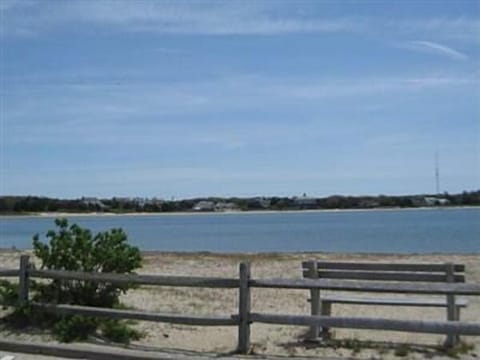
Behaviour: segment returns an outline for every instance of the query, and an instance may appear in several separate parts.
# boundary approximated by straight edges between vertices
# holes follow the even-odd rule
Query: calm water
[[[104,216],[70,217],[70,221],[89,228],[96,232],[116,227],[122,227],[129,235],[130,241],[144,250],[235,252],[308,251],[346,252],[411,253],[449,252],[466,253],[480,252],[480,209],[445,209],[382,211],[352,211],[324,212],[219,214],[148,216]],[[33,234],[38,233],[44,235],[47,230],[54,228],[53,218],[37,217],[0,217],[0,248],[30,248]]]

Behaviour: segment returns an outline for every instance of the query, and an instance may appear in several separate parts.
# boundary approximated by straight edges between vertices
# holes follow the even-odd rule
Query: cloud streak
[[[480,30],[480,20],[471,18],[429,18],[412,20],[408,19],[388,20],[357,16],[353,13],[328,17],[319,12],[314,15],[307,10],[314,4],[322,8],[322,3],[303,3],[303,13],[294,10],[298,9],[295,3],[273,2],[217,1],[195,2],[102,0],[104,1],[30,1],[4,0],[2,9],[5,23],[3,30],[6,35],[33,36],[75,25],[79,26],[92,25],[120,32],[136,32],[160,34],[207,35],[221,36],[226,35],[275,35],[305,33],[323,33],[386,34],[404,36],[416,34],[427,37],[478,42],[478,34]],[[435,43],[424,42],[416,45],[438,51],[447,50],[438,48]]]
[[[452,48],[435,42],[420,40],[415,40],[417,41],[412,41],[405,43],[402,47],[415,51],[443,56],[454,60],[458,60],[463,61],[468,59],[469,57],[465,54]]]
[[[11,1],[5,6],[6,32],[18,35],[47,32],[59,26],[68,26],[73,22],[105,26],[121,31],[167,34],[226,35],[271,35],[291,33],[320,32],[336,32],[349,31],[360,26],[361,22],[343,18],[332,19],[324,18],[310,18],[294,16],[277,10],[276,3],[251,3],[233,1],[226,3],[217,1],[197,3],[190,2],[116,1],[80,1],[29,3],[29,6]]]
[[[157,116],[190,115],[242,110],[270,104],[275,106],[288,105],[300,101],[310,102],[321,99],[332,100],[342,100],[387,93],[391,95],[416,91],[427,91],[431,89],[449,89],[453,87],[475,86],[479,80],[478,76],[455,76],[447,75],[388,77],[369,77],[353,79],[342,78],[336,79],[318,77],[312,78],[284,76],[277,77],[243,74],[193,81],[165,82],[151,83],[134,77],[126,79],[124,84],[106,83],[101,76],[97,79],[92,75],[88,84],[71,82],[70,75],[66,74],[59,77],[55,75],[38,80],[35,76],[31,82],[28,77],[13,78],[6,99],[9,105],[7,109],[8,114],[20,120],[32,113],[46,116],[52,119],[50,101],[56,103],[56,111],[71,119],[78,117],[93,117],[100,114],[106,119],[130,118],[137,115],[144,117]]]
[[[480,22],[478,18],[454,17],[433,17],[435,18],[411,19],[407,19],[391,20],[385,24],[385,29],[401,36],[407,36],[411,38],[413,36],[422,36],[423,38],[440,39],[447,39],[451,41],[457,41],[479,43],[480,39],[479,35],[480,31]]]
[[[287,119],[294,113],[298,116],[300,108],[310,107],[318,117],[328,103],[329,110],[343,108],[345,103],[366,105],[371,101],[377,102],[385,97],[406,94],[428,95],[432,91],[448,91],[453,88],[470,87],[477,83],[478,79],[466,77],[441,76],[347,79],[313,79],[286,77],[282,79],[250,75],[178,83],[148,84],[128,80],[128,85],[109,85],[102,82],[84,85],[73,84],[59,85],[61,78],[50,81],[43,79],[40,84],[23,80],[27,85],[17,84],[6,97],[5,123],[9,136],[8,143],[47,144],[69,144],[74,137],[76,143],[89,144],[136,144],[151,145],[155,144],[218,147],[227,150],[241,149],[252,144],[275,145],[278,139],[288,139],[289,143],[300,143],[306,139],[318,140],[322,123],[305,121],[301,127],[284,122],[275,112],[280,109]],[[250,114],[259,111],[264,114],[265,120],[248,121]],[[193,129],[194,136],[185,136],[185,127]],[[157,134],[169,134],[161,137]]]

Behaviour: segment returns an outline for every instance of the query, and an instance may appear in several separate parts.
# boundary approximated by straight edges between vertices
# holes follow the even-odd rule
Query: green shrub
[[[110,340],[115,342],[122,343],[128,343],[132,340],[138,340],[142,337],[142,333],[133,329],[128,326],[128,322],[116,320],[117,319],[109,319],[100,323],[100,329],[103,335]]]
[[[18,284],[15,284],[10,282],[6,280],[0,280],[0,303],[3,308],[4,308],[10,305],[16,304],[18,299]]]
[[[56,219],[57,231],[52,230],[47,233],[48,244],[41,242],[38,234],[34,236],[33,241],[34,253],[39,260],[42,269],[88,272],[111,273],[131,273],[141,266],[142,259],[139,249],[128,244],[126,233],[121,229],[116,229],[92,235],[91,231],[75,224],[69,225],[67,219]],[[32,300],[39,302],[113,308],[119,306],[119,297],[122,292],[126,292],[133,285],[122,285],[89,281],[67,280],[54,280],[47,283],[34,283]],[[122,343],[137,335],[129,328],[125,322],[115,321],[117,328],[113,331],[104,331],[112,327],[109,320],[76,315],[60,316],[45,313],[35,315],[32,321],[43,324],[50,323],[60,340],[65,342],[84,339],[101,328],[105,336],[111,335],[117,338],[122,338]],[[121,336],[120,327],[124,330]]]
[[[58,340],[64,342],[70,342],[78,340],[84,340],[91,334],[95,333],[100,323],[100,319],[86,316],[76,315],[71,315],[69,316],[65,316],[57,320],[57,321],[54,327],[54,332],[57,336]]]
[[[452,358],[460,358],[461,356],[462,355],[467,354],[474,350],[474,345],[463,341],[459,342],[456,346],[444,349],[446,355]]]
[[[408,345],[404,344],[402,344],[396,348],[394,352],[395,356],[401,357],[405,357],[406,356],[410,353],[411,349]]]
[[[99,233],[93,237],[91,231],[74,224],[69,227],[67,219],[56,219],[55,224],[59,227],[58,232],[52,230],[47,233],[49,244],[42,243],[39,239],[38,233],[33,240],[34,253],[40,260],[42,269],[90,272],[123,273],[130,273],[141,266],[141,255],[139,249],[128,244],[126,233],[121,229],[113,229],[109,231]],[[117,285],[109,283],[100,283],[88,281],[64,280],[55,280],[47,285],[41,285],[37,287],[36,300],[48,302],[70,304],[105,307],[112,307],[118,304],[119,294],[129,289],[131,285]]]

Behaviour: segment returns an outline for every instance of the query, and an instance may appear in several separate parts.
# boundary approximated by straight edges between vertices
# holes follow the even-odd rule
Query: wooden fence
[[[247,354],[250,347],[250,327],[252,323],[278,324],[283,325],[336,327],[341,328],[401,331],[454,335],[480,335],[480,323],[477,318],[475,322],[451,321],[430,321],[383,319],[377,318],[321,316],[277,314],[270,314],[251,312],[251,288],[301,289],[305,290],[316,289],[361,292],[446,295],[450,294],[472,296],[480,296],[480,285],[459,283],[395,283],[326,279],[251,279],[250,263],[240,263],[238,278],[193,277],[100,273],[88,273],[67,271],[37,270],[29,266],[29,257],[24,255],[20,257],[20,269],[0,269],[0,277],[19,277],[19,305],[29,304],[34,308],[59,314],[77,314],[122,319],[131,319],[201,326],[238,326],[238,341],[237,352]],[[105,282],[120,284],[153,285],[164,286],[238,289],[238,314],[219,316],[215,315],[185,315],[156,313],[140,311],[111,309],[61,304],[52,304],[29,302],[29,278],[35,278]]]

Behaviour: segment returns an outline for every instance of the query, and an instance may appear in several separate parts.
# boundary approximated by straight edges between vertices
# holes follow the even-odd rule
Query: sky
[[[0,195],[34,195],[66,198],[128,196],[171,198],[177,199],[204,196],[313,196],[435,193],[435,152],[439,152],[440,190],[452,193],[480,189],[480,0],[422,1],[141,1],[59,1],[1,0],[0,93]]]

